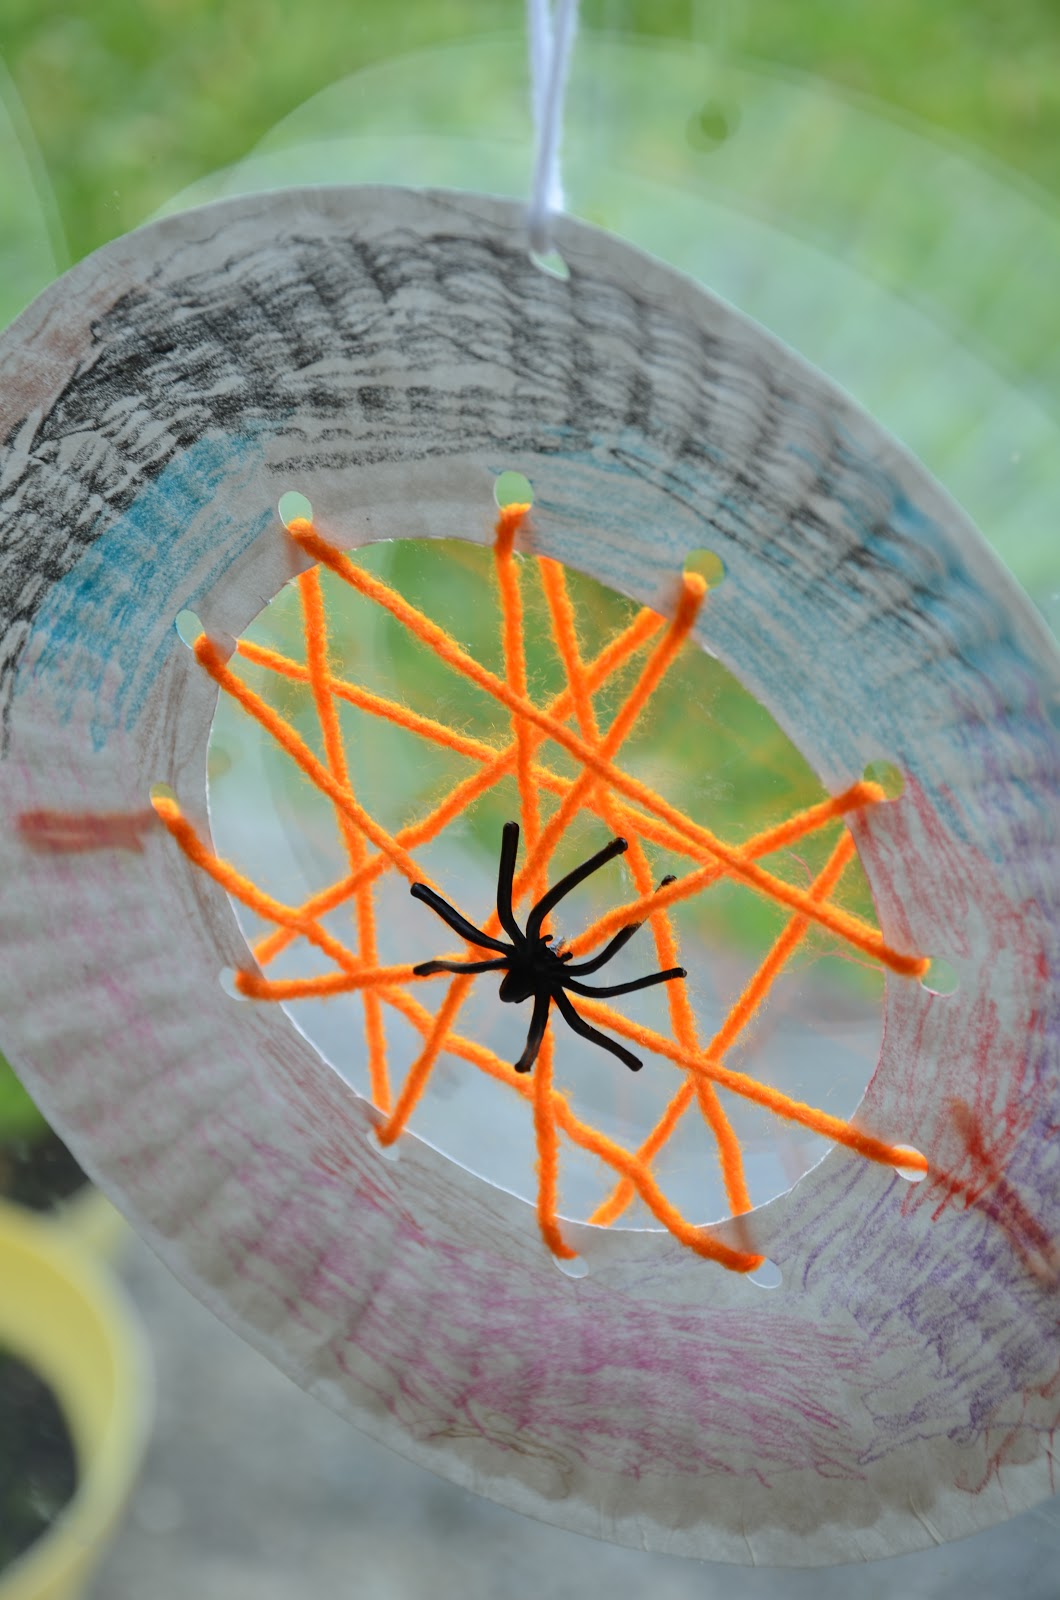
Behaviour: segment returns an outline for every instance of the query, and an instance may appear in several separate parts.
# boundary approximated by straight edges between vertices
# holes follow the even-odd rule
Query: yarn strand
[[[294,544],[316,564],[298,578],[305,638],[304,662],[241,640],[235,658],[307,689],[316,712],[323,758],[265,698],[245,682],[205,634],[194,643],[195,658],[216,684],[262,727],[331,805],[349,871],[296,907],[282,903],[213,852],[171,798],[155,797],[153,811],[191,865],[272,927],[255,945],[256,962],[236,975],[236,987],[246,998],[272,1003],[355,994],[363,1008],[369,1091],[385,1118],[375,1137],[385,1146],[399,1139],[444,1055],[464,1061],[519,1093],[530,1107],[536,1144],[537,1222],[544,1245],[560,1260],[575,1257],[559,1215],[562,1150],[568,1142],[602,1161],[612,1186],[589,1219],[599,1225],[615,1224],[635,1199],[691,1251],[736,1272],[752,1271],[762,1258],[685,1219],[666,1197],[651,1167],[694,1106],[714,1144],[730,1209],[736,1217],[752,1209],[741,1148],[719,1093],[734,1094],[884,1167],[927,1170],[922,1156],[793,1098],[726,1064],[726,1056],[752,1025],[779,975],[816,926],[904,977],[924,972],[925,958],[891,948],[878,930],[831,899],[855,850],[845,819],[885,798],[879,785],[859,781],[735,845],[729,845],[617,764],[618,755],[694,630],[706,595],[702,579],[684,576],[669,620],[643,608],[592,660],[585,660],[563,567],[549,558],[517,558],[514,542],[534,539],[529,506],[509,506],[496,519],[494,553],[504,677],[482,666],[433,620],[298,519],[287,528]],[[510,777],[519,790],[524,852],[512,895],[542,898],[555,850],[580,812],[588,811],[625,839],[633,894],[564,943],[574,956],[598,948],[632,922],[649,924],[660,970],[679,965],[679,946],[670,911],[728,876],[788,912],[787,921],[705,1047],[683,979],[666,985],[670,1034],[635,1022],[599,998],[578,999],[584,1017],[681,1073],[681,1082],[638,1149],[628,1150],[577,1116],[554,1080],[556,1035],[548,1022],[532,1073],[526,1076],[457,1029],[458,1016],[475,980],[472,974],[448,974],[441,990],[410,963],[381,965],[375,888],[386,873],[431,885],[413,852],[426,845],[495,785]],[[488,694],[508,715],[508,742],[490,743],[344,679],[329,663],[328,620],[320,574],[323,567],[386,612],[441,662]],[[474,764],[427,812],[392,833],[378,824],[355,792],[338,710],[340,702]],[[541,705],[529,693],[523,587],[524,572],[535,571],[548,609],[552,646],[566,685]],[[827,827],[840,829],[825,864],[807,890],[788,882],[760,862]],[[420,1037],[419,1052],[391,1091],[384,1014],[388,1009],[405,1019]],[[264,969],[296,940],[304,940],[334,965],[331,973],[269,979]],[[643,650],[647,652],[605,729],[593,698]],[[655,886],[648,843],[691,863],[671,880]],[[356,948],[333,936],[320,919],[349,905]],[[549,741],[577,763],[576,776],[566,777],[540,757]],[[480,926],[485,938],[501,933],[495,909]],[[546,821],[539,798],[548,793],[558,802]],[[411,991],[441,996],[433,1012]]]
[[[531,78],[531,103],[535,133],[535,147],[531,192],[527,215],[527,227],[532,250],[544,256],[551,248],[551,218],[563,209],[564,201],[560,164],[563,103],[577,23],[578,0],[558,0],[554,17],[549,0],[528,0],[528,23]]]
[[[880,933],[861,919],[827,904],[816,905],[806,893],[740,856],[738,849],[724,844],[709,830],[695,823],[644,783],[616,768],[556,719],[515,694],[508,684],[470,657],[445,631],[379,580],[357,568],[349,558],[318,536],[309,521],[293,519],[287,531],[304,552],[327,566],[360,593],[380,604],[444,661],[491,694],[510,711],[520,712],[587,768],[626,797],[668,823],[704,853],[727,866],[733,874],[780,903],[807,914],[834,933],[902,975],[919,977],[928,969],[928,959],[889,948]]]

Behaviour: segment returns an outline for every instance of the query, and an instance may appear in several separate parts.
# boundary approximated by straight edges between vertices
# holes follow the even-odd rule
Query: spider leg
[[[507,955],[507,947],[500,941],[485,934],[474,926],[430,887],[422,883],[413,883],[409,889],[413,897],[428,905],[449,927],[467,941],[480,947],[493,949]]]
[[[554,884],[532,909],[527,918],[525,939],[533,945],[539,936],[542,924],[555,905],[578,885],[608,862],[628,849],[627,840],[617,837]]]
[[[518,822],[511,821],[503,825],[502,842],[499,864],[496,902],[498,916],[503,928],[518,948],[523,944],[524,936],[514,916],[512,901],[515,868],[520,832]]]
[[[521,1073],[529,1072],[537,1057],[546,1029],[550,1007],[550,992],[546,989],[536,992],[531,1022],[525,1046],[521,1056],[514,1064],[514,1071]]]
[[[442,972],[461,974],[472,973],[480,973],[505,968],[508,964],[507,958],[497,958],[483,961],[458,961],[442,959],[430,960],[416,965],[413,969],[413,973],[418,976],[427,976]]]
[[[662,983],[688,976],[685,969],[677,967],[648,975],[642,978],[610,986],[594,986],[563,978],[564,985],[576,993],[596,998],[609,998],[638,991]]]
[[[585,962],[568,968],[569,973],[580,976],[584,976],[597,970],[610,960],[643,925],[642,921],[622,928],[598,955]],[[658,886],[659,891],[675,881],[675,875],[671,874],[663,877]]]
[[[554,993],[554,997],[564,1019],[575,1033],[598,1045],[617,1057],[632,1071],[639,1071],[642,1065],[641,1060],[617,1041],[598,1030],[590,1024],[578,1013],[569,999],[561,990],[557,989]]]
[[[581,976],[594,972],[608,962],[636,933],[644,924],[635,923],[623,927],[597,955],[589,960],[566,968],[568,973]]]

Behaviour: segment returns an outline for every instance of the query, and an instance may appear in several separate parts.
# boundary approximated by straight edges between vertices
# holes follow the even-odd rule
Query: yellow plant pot
[[[71,1600],[82,1591],[125,1504],[141,1460],[151,1410],[148,1352],[135,1315],[115,1281],[61,1229],[14,1206],[0,1203],[0,1343],[25,1362],[53,1389],[70,1429],[77,1460],[77,1486],[72,1500],[44,1535],[0,1575],[0,1600]]]
[[[68,1236],[76,1247],[80,1247],[104,1262],[112,1261],[128,1231],[128,1226],[121,1214],[93,1184],[87,1182],[81,1189],[55,1209],[49,1219]]]

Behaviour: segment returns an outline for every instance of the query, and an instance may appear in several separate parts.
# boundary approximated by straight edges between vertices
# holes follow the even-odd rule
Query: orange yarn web
[[[735,846],[726,843],[617,764],[617,755],[695,626],[707,590],[702,578],[685,573],[670,620],[644,608],[592,659],[584,658],[563,565],[542,556],[535,559],[566,687],[545,704],[535,703],[528,687],[521,578],[513,547],[530,507],[510,506],[499,514],[494,545],[504,663],[503,677],[482,666],[430,618],[319,535],[309,520],[294,519],[287,529],[298,549],[316,563],[298,579],[304,623],[305,662],[241,640],[236,654],[310,690],[320,726],[321,759],[288,720],[239,677],[221,650],[204,634],[193,645],[200,666],[274,739],[333,807],[349,868],[347,874],[300,905],[284,905],[211,851],[169,796],[153,799],[156,812],[186,856],[274,930],[255,945],[256,967],[238,973],[235,985],[249,999],[278,1002],[357,991],[363,1002],[371,1098],[385,1117],[376,1137],[386,1146],[400,1138],[443,1052],[468,1062],[529,1101],[537,1149],[537,1219],[544,1242],[557,1258],[575,1257],[558,1221],[559,1164],[563,1139],[595,1155],[613,1173],[613,1187],[589,1220],[613,1224],[636,1198],[686,1247],[737,1272],[753,1270],[762,1259],[689,1222],[662,1192],[651,1165],[686,1114],[695,1107],[715,1141],[731,1213],[751,1210],[741,1151],[718,1090],[733,1092],[887,1167],[924,1172],[924,1156],[784,1094],[725,1063],[731,1049],[814,924],[902,976],[921,975],[929,962],[891,948],[878,930],[831,899],[855,848],[846,827],[808,890],[788,882],[761,864],[765,857],[885,797],[879,785],[864,780]],[[678,945],[669,910],[727,877],[743,883],[791,915],[712,1039],[702,1041],[683,979],[665,985],[670,1033],[637,1024],[601,1001],[578,997],[585,1018],[678,1068],[677,1086],[662,1116],[637,1149],[630,1150],[581,1119],[553,1080],[554,1045],[552,1020],[531,1075],[518,1075],[503,1058],[457,1030],[459,1013],[475,976],[416,977],[411,964],[379,965],[374,888],[384,873],[433,884],[413,854],[508,774],[518,781],[522,842],[513,903],[533,903],[546,891],[552,855],[584,809],[630,841],[626,858],[636,893],[567,943],[577,956],[596,948],[633,920],[648,922],[660,969],[678,965]],[[486,742],[338,677],[329,664],[327,619],[319,576],[321,565],[384,610],[439,659],[490,696],[509,716],[510,740],[502,746]],[[362,806],[353,787],[339,724],[337,701],[344,701],[470,760],[475,769],[419,819],[390,833]],[[305,940],[327,957],[335,971],[305,979],[269,980],[269,964],[295,940]],[[419,1054],[391,1085],[385,1018],[391,1007],[422,1037]],[[641,670],[608,727],[602,729],[593,699],[619,669],[639,658]],[[680,854],[691,866],[664,889],[655,889],[645,842]],[[347,945],[319,920],[340,905],[350,905],[356,942]],[[576,776],[566,777],[545,764],[542,747],[551,741],[574,759]],[[433,1013],[416,996],[421,983],[444,985],[441,1003]],[[559,801],[546,821],[541,813],[543,792]],[[495,910],[482,926],[488,935],[502,932]],[[468,942],[462,957],[492,954]]]

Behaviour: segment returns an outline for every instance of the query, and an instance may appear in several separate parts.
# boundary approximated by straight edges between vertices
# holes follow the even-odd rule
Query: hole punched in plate
[[[239,991],[236,985],[237,971],[232,968],[223,968],[218,975],[218,980],[223,991],[232,999],[244,1004],[248,997]]]
[[[911,1184],[920,1183],[927,1175],[927,1162],[921,1151],[910,1145],[899,1145],[894,1147],[897,1153],[908,1154],[910,1165],[896,1164],[894,1169],[898,1176]]]
[[[897,765],[887,760],[878,759],[870,762],[865,767],[863,776],[865,781],[877,784],[884,792],[884,801],[894,801],[902,796],[905,786],[905,775]]]
[[[530,505],[533,501],[533,490],[530,480],[523,474],[514,470],[506,470],[497,476],[494,486],[494,497],[497,507],[502,510],[514,505]]]
[[[571,275],[569,267],[557,250],[552,250],[545,253],[541,253],[531,250],[529,254],[531,262],[542,274],[561,281],[568,281]]]
[[[310,500],[303,494],[297,491],[288,491],[279,497],[277,504],[277,512],[282,523],[288,528],[295,519],[304,519],[312,521],[313,515],[313,509]]]
[[[702,578],[706,584],[708,590],[713,590],[721,584],[726,575],[726,568],[721,558],[713,550],[703,547],[692,550],[686,555],[683,570],[686,575],[696,575]]]
[[[956,993],[960,987],[960,976],[955,966],[944,958],[931,958],[929,965],[920,978],[920,982],[923,988],[933,995],[946,998]]]
[[[380,1159],[392,1164],[401,1160],[401,1154],[397,1139],[389,1144],[383,1144],[378,1137],[377,1129],[373,1127],[368,1130],[365,1136],[368,1144],[375,1155]]]
[[[177,615],[175,619],[175,627],[179,637],[188,648],[193,648],[196,641],[205,631],[197,614],[190,609],[184,608]]]
[[[584,1278],[588,1275],[589,1268],[583,1256],[576,1256],[565,1258],[551,1254],[550,1258],[555,1266],[565,1277],[576,1280]]]

